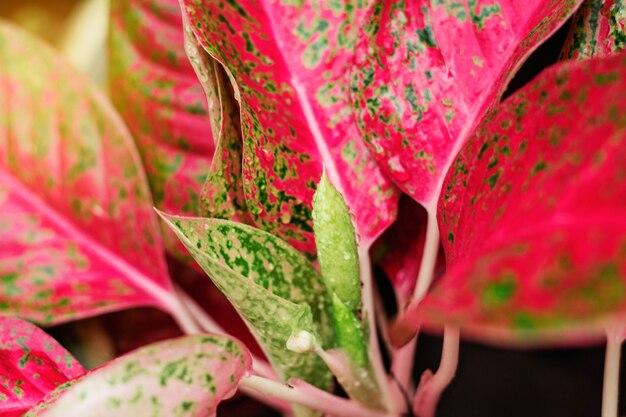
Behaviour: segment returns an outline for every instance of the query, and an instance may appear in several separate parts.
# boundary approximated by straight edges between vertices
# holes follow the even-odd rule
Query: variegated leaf
[[[626,47],[626,0],[586,0],[574,16],[570,31],[561,55],[561,59],[584,59],[604,56],[621,51]]]
[[[38,328],[20,319],[0,316],[0,414],[4,417],[20,417],[29,409],[39,403],[46,394],[69,380],[80,377],[85,371],[81,365],[61,346],[54,339]]]
[[[0,310],[5,314],[22,316],[39,323],[52,324],[135,305],[155,305],[169,310],[174,306],[156,217],[152,211],[152,201],[140,160],[128,131],[104,96],[49,48],[12,26],[1,24],[0,32],[0,278]]]
[[[82,417],[88,415],[92,417],[126,417],[132,415],[152,415],[164,417],[196,417],[215,416],[217,406],[222,399],[230,397],[234,393],[239,381],[251,370],[251,359],[246,347],[231,337],[212,335],[198,335],[164,341],[144,347],[125,355],[49,394],[43,402],[26,413],[24,417],[44,416],[49,417]]]
[[[349,104],[349,73],[357,31],[367,6],[359,1],[333,3],[305,2],[198,1],[182,0],[183,11],[199,42],[232,73],[240,99],[241,119],[244,141],[242,166],[244,187],[248,209],[255,223],[265,230],[279,235],[295,247],[314,257],[315,252],[311,218],[311,201],[324,164],[330,179],[344,196],[356,217],[357,232],[366,243],[372,240],[392,222],[395,216],[397,193],[370,156],[355,126]]]
[[[275,236],[246,225],[222,220],[173,216],[161,213],[168,224],[176,233],[196,260],[218,287],[228,298],[249,325],[274,366],[285,381],[292,377],[297,377],[322,388],[328,388],[331,377],[330,372],[314,353],[295,353],[287,349],[286,343],[290,336],[304,330],[315,335],[321,346],[330,347],[333,342],[330,301],[319,275],[303,255]]]
[[[523,60],[548,36],[564,23],[581,0],[543,0],[537,1],[515,0],[446,0],[394,1],[378,0],[373,2],[361,27],[353,70],[352,92],[358,125],[375,158],[397,185],[416,200],[434,212],[443,179],[455,156],[489,106],[498,100]]]
[[[626,223],[624,219],[626,196],[626,55],[622,53],[607,59],[569,63],[549,70],[488,115],[456,160],[447,177],[439,206],[439,217],[448,264],[448,272],[434,287],[418,309],[407,315],[404,325],[413,328],[421,322],[445,321],[464,326],[466,333],[499,342],[541,343],[554,340],[570,342],[576,338],[603,335],[607,321],[626,318]]]
[[[207,113],[203,91],[185,54],[183,39],[182,19],[177,0],[112,0],[111,15],[109,74],[110,93],[116,107],[126,122],[137,144],[146,170],[156,206],[169,212],[190,215],[199,215],[198,197],[209,169],[214,149],[212,130]],[[184,249],[175,249],[181,243],[168,231],[165,236],[166,247],[178,256],[185,253]]]

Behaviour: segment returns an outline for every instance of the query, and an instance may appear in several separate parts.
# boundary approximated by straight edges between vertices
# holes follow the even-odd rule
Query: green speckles
[[[447,239],[450,244],[454,244],[454,236],[453,232],[449,232],[447,236]]]
[[[409,103],[412,112],[417,114],[416,121],[420,121],[423,116],[424,109],[420,106],[418,97],[412,84],[410,84],[404,87],[404,99]]]
[[[423,29],[418,29],[416,32],[421,43],[429,47],[435,48],[437,45],[434,39],[434,37],[432,29],[430,26],[427,26]]]
[[[468,6],[470,13],[472,23],[477,26],[479,30],[483,29],[485,26],[485,22],[496,15],[500,15],[501,11],[499,6],[497,3],[489,4],[483,4],[480,6],[478,11],[476,11],[476,0],[468,0]]]
[[[523,332],[535,330],[537,327],[537,323],[535,319],[529,314],[524,312],[520,312],[514,316],[513,321],[514,328],[520,331],[525,331]]]
[[[184,359],[180,359],[180,360],[168,363],[164,367],[160,377],[160,383],[162,386],[166,386],[171,378],[174,378],[187,384],[193,383],[187,361]]]
[[[314,68],[318,66],[324,54],[328,51],[329,43],[328,36],[322,35],[316,40],[310,44],[308,46],[303,53],[302,58],[302,62],[305,68]]]
[[[515,276],[510,274],[505,274],[500,280],[489,283],[482,293],[482,303],[487,307],[499,307],[508,302],[513,298],[517,290],[517,282]]]
[[[533,176],[537,174],[542,171],[544,171],[547,167],[547,163],[543,161],[538,161],[533,167],[531,171],[531,176]]]
[[[595,74],[593,79],[594,81],[597,85],[605,85],[618,82],[620,79],[618,73],[614,72],[610,72],[606,73]]]
[[[495,185],[496,185],[499,178],[502,172],[502,168],[499,168],[497,171],[489,176],[486,181],[490,188],[490,189],[494,189]]]

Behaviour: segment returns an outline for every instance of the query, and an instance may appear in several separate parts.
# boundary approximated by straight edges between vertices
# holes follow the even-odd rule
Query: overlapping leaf
[[[111,16],[109,75],[111,95],[115,105],[125,120],[137,143],[148,177],[156,206],[174,214],[199,215],[198,196],[210,166],[214,148],[211,126],[207,116],[204,94],[191,66],[185,56],[181,15],[177,0],[113,0]],[[173,251],[178,240],[170,233],[166,233],[166,246]]]
[[[406,326],[414,318],[454,322],[487,337],[498,336],[500,340],[542,341],[541,337],[527,340],[523,336],[542,335],[552,339],[562,336],[593,336],[595,332],[603,332],[607,320],[616,317],[621,321],[626,313],[626,225],[623,214],[626,207],[626,55],[622,54],[607,59],[584,61],[551,69],[488,115],[456,160],[448,174],[439,204],[439,215],[449,271],[424,301],[420,311],[407,317]]]
[[[622,0],[586,0],[574,16],[572,26],[561,55],[561,59],[583,59],[595,57],[601,57],[618,52],[626,48],[626,2]]]
[[[315,335],[321,346],[328,347],[333,341],[330,301],[319,275],[303,255],[275,236],[246,225],[223,220],[181,217],[161,214],[204,270],[231,302],[250,326],[274,366],[284,380],[296,377],[323,388],[328,388],[331,377],[329,370],[314,353],[295,353],[287,349],[286,343],[290,336],[304,330]]]
[[[0,309],[4,314],[17,315],[42,323],[56,323],[134,305],[159,305],[166,308],[170,302],[169,283],[156,217],[152,211],[152,202],[140,161],[128,132],[105,98],[83,77],[65,63],[47,47],[16,29],[4,24],[0,26],[0,237]]]
[[[4,417],[19,417],[32,407],[39,403],[46,394],[69,380],[80,377],[85,372],[82,366],[62,347],[51,337],[33,325],[19,319],[0,316],[0,414]]]
[[[489,106],[497,101],[525,57],[566,20],[580,0],[545,0],[537,1],[515,0],[424,0],[411,2],[378,0],[373,2],[361,30],[356,50],[352,91],[358,125],[374,156],[396,184],[417,201],[434,211],[441,183],[455,155]]]
[[[394,219],[397,193],[370,156],[353,122],[353,115],[349,106],[349,73],[357,31],[367,6],[360,1],[325,3],[313,2],[191,1],[183,0],[182,5],[190,26],[203,47],[227,67],[234,77],[240,98],[242,131],[244,139],[242,179],[248,208],[254,222],[264,229],[277,234],[299,249],[314,255],[314,241],[312,237],[311,201],[324,164],[329,177],[345,197],[357,218],[357,229],[362,239],[369,241],[383,231]]]
[[[251,369],[251,359],[246,347],[231,337],[211,335],[198,335],[169,340],[150,345],[119,358],[48,395],[42,403],[28,412],[24,417],[47,416],[80,417],[88,415],[94,417],[126,417],[132,415],[156,415],[164,417],[196,417],[215,416],[217,406],[221,400],[233,394],[239,382]]]

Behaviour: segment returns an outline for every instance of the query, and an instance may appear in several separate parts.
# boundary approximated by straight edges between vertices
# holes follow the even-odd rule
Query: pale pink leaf
[[[251,372],[252,364],[250,355],[244,345],[231,337],[206,334],[177,338],[149,345],[125,355],[73,381],[69,385],[49,394],[42,403],[30,410],[24,417],[44,416],[49,417],[101,417],[121,417],[151,415],[163,417],[199,417],[214,416],[220,401],[233,395],[241,378]]]

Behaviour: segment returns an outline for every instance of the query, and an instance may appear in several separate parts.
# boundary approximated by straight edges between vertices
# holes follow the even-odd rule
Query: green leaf
[[[296,353],[287,349],[286,343],[290,336],[304,330],[314,334],[321,346],[330,346],[333,342],[333,332],[331,320],[331,304],[320,277],[314,268],[304,256],[279,238],[249,226],[224,220],[173,216],[164,213],[160,213],[200,265],[247,322],[284,382],[292,377],[297,377],[323,389],[329,389],[331,373],[321,360],[312,352]]]
[[[313,209],[314,232],[318,253],[318,257],[323,279],[330,292],[335,294],[352,312],[356,313],[361,307],[361,285],[359,273],[358,255],[355,231],[349,210],[342,196],[327,178],[324,171],[314,196]]]
[[[333,294],[333,313],[336,342],[336,346],[344,351],[350,360],[356,367],[365,368],[369,366],[368,352],[366,340],[361,322],[343,302],[339,298],[336,294]]]
[[[336,345],[344,356],[338,360],[347,364],[347,368],[342,370],[332,369],[339,382],[348,394],[350,398],[375,408],[384,409],[379,388],[369,362],[367,337],[362,321],[333,293],[333,313],[336,341]],[[335,354],[334,356],[343,356]]]

